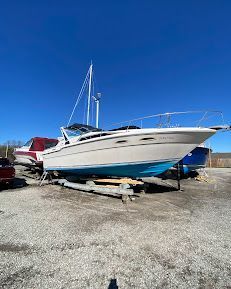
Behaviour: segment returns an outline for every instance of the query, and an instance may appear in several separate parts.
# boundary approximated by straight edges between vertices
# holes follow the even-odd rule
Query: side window
[[[93,136],[84,137],[84,136],[79,139],[79,141],[87,140],[90,139],[100,137],[109,135],[106,133],[99,133],[101,134],[91,135]]]
[[[31,141],[31,145],[30,150],[34,150],[34,141]]]
[[[49,141],[45,142],[45,149],[48,149],[57,145],[57,143],[58,142],[54,141],[47,142]]]

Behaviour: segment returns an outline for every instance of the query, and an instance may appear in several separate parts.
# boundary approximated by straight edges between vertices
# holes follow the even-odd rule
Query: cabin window
[[[45,149],[48,149],[53,147],[57,145],[57,141],[52,141],[50,142],[45,142]]]
[[[35,141],[32,141],[30,148],[30,150],[35,150]]]
[[[107,136],[109,134],[103,133],[101,134],[93,135],[85,137],[84,136],[78,140],[81,141],[86,140],[99,137],[103,136]]]
[[[120,140],[116,142],[116,143],[120,144],[128,142],[125,140]]]

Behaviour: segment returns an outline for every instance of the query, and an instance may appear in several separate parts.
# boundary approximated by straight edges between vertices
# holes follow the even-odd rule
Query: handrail
[[[177,115],[182,114],[204,113],[208,113],[221,114],[221,115],[223,119],[223,115],[222,111],[213,111],[199,110],[197,111],[188,111],[172,112],[168,112],[160,114],[156,114],[148,116],[137,118],[120,122],[114,123],[111,125],[118,125],[126,123],[128,123],[141,120],[152,118],[160,116],[160,117],[165,116]]]

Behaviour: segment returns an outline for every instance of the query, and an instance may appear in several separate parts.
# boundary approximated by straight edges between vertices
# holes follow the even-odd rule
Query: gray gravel
[[[0,288],[28,288],[32,289],[85,288],[125,288],[231,288],[231,169],[212,169],[208,171],[210,183],[206,183],[188,179],[182,181],[183,192],[172,191],[154,185],[149,193],[125,205],[119,199],[75,191],[68,189],[50,185],[40,187],[36,186],[36,181],[26,180],[31,184],[26,187],[0,191]]]

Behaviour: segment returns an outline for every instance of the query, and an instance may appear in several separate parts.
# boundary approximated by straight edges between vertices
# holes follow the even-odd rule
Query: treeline
[[[0,144],[0,157],[5,157],[7,156],[11,162],[13,162],[15,158],[14,157],[13,152],[15,148],[20,147],[24,144],[23,143],[22,141],[11,140],[4,143],[5,144]]]
[[[211,164],[211,167],[220,168],[231,168],[231,158],[229,159],[223,159],[218,157],[214,157],[211,159],[211,163],[208,164],[209,167],[210,165]]]

